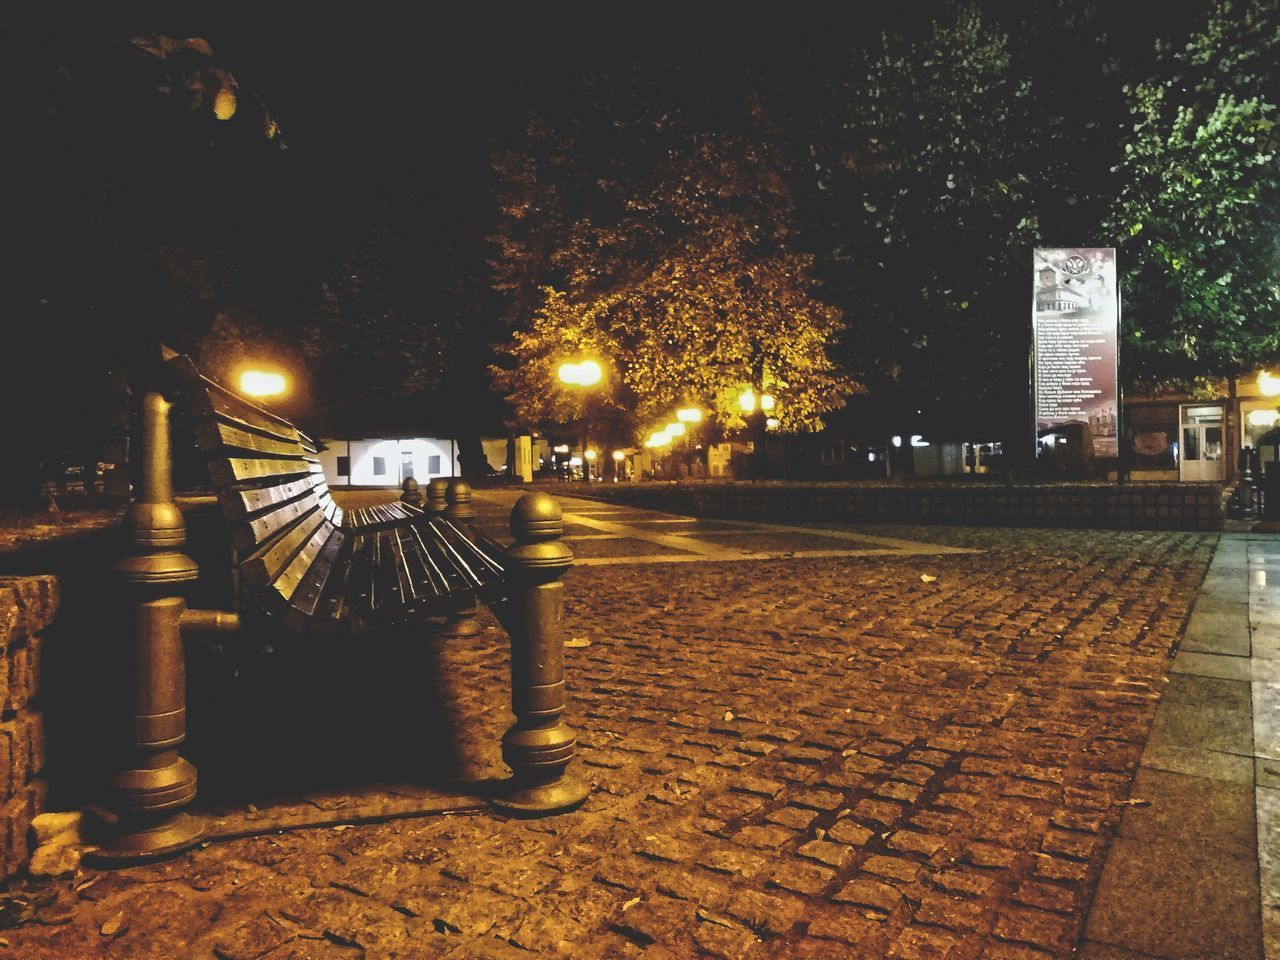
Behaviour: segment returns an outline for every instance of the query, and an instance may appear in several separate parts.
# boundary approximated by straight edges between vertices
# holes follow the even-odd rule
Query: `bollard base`
[[[199,844],[205,837],[205,825],[203,820],[184,813],[179,813],[146,826],[138,825],[137,829],[130,830],[125,827],[101,845],[91,855],[92,860],[108,865],[123,865],[168,857],[184,851]]]
[[[530,818],[553,815],[570,811],[582,805],[591,791],[585,783],[568,775],[550,783],[520,787],[504,794],[491,798],[490,803],[497,810],[512,816]]]
[[[485,632],[485,628],[477,619],[469,618],[450,619],[436,631],[437,636],[445,638],[468,638],[477,636]]]

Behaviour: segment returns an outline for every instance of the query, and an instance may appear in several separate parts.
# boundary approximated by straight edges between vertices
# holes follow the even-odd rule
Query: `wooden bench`
[[[470,489],[461,481],[432,480],[424,503],[415,483],[407,484],[402,502],[343,511],[328,492],[314,442],[290,422],[200,374],[189,358],[166,350],[136,374],[135,391],[141,397],[140,479],[124,524],[134,552],[114,565],[137,607],[133,627],[133,735],[107,804],[118,818],[118,827],[102,848],[102,859],[128,861],[170,854],[200,842],[201,822],[184,811],[196,794],[196,770],[178,751],[185,737],[185,661],[182,636],[200,632],[337,638],[359,644],[361,636],[383,628],[420,624],[446,637],[466,638],[482,631],[475,617],[477,599],[487,602],[511,637],[512,648],[512,705],[517,721],[503,737],[503,756],[514,775],[493,805],[513,814],[540,815],[570,810],[586,799],[586,788],[566,772],[577,738],[560,718],[565,704],[562,643],[557,627],[563,605],[561,578],[573,556],[559,539],[563,528],[559,505],[543,494],[522,496],[510,515],[514,546],[505,548],[471,527],[475,516]],[[188,609],[181,591],[199,577],[197,565],[182,552],[186,523],[174,497],[170,410],[177,403],[188,417],[229,535],[233,610]]]

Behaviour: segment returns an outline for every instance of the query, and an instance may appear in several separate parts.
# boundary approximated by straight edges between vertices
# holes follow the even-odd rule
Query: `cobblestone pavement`
[[[578,957],[980,958],[1021,960],[1071,954],[1145,742],[1170,662],[1217,539],[1213,535],[876,526],[860,532],[897,543],[892,554],[785,557],[786,552],[858,550],[859,542],[775,529],[787,550],[767,547],[768,558],[669,563],[643,559],[678,547],[628,535],[658,528],[721,543],[735,527],[577,501],[565,511],[596,523],[568,525],[576,552],[621,561],[578,567],[567,575],[566,653],[572,700],[569,719],[581,735],[578,771],[594,789],[581,811],[551,820],[519,821],[488,813],[279,834],[214,844],[173,861],[56,882],[38,923],[1,931],[0,956],[149,958]],[[490,629],[469,647],[442,653],[455,670],[448,700],[473,726],[467,774],[498,773],[497,738],[507,724],[504,639]],[[488,494],[483,519],[493,522],[510,500]],[[927,545],[979,551],[934,554]]]

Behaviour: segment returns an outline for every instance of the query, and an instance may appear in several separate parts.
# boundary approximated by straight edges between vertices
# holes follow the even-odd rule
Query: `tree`
[[[1008,378],[1012,374],[1025,397],[1026,296],[1014,308],[1012,279],[1027,276],[1028,250],[1038,236],[1026,130],[1029,87],[1012,69],[1007,33],[973,8],[960,8],[912,31],[886,32],[872,48],[853,52],[830,90],[812,132],[814,162],[805,198],[806,220],[816,225],[811,243],[822,251],[821,270],[848,310],[856,307],[859,323],[841,345],[844,362],[865,379],[874,413],[868,422],[884,436],[958,426],[962,417],[1008,408]]]
[[[1130,265],[1123,282],[1126,340],[1137,373],[1153,380],[1211,375],[1232,376],[1255,364],[1273,359],[1280,350],[1280,176],[1277,172],[1277,105],[1280,101],[1280,25],[1274,4],[1218,2],[1185,47],[1162,45],[1157,72],[1129,90],[1134,131],[1124,144],[1124,189],[1112,225]]]
[[[58,479],[67,465],[84,463],[87,477],[93,477],[104,431],[101,397],[107,370],[130,357],[139,344],[161,340],[183,349],[194,349],[220,309],[231,305],[227,290],[256,272],[240,269],[255,260],[250,252],[225,253],[218,230],[236,222],[250,199],[228,187],[241,165],[267,171],[282,157],[279,125],[254,94],[218,59],[203,39],[122,33],[114,38],[69,27],[65,33],[7,18],[0,23],[0,101],[7,118],[4,249],[0,262],[8,302],[0,408],[25,413],[11,418],[12,459],[0,474],[0,503],[31,502],[41,479]],[[205,219],[216,228],[202,233],[191,228]],[[253,234],[267,244],[271,230]]]
[[[854,388],[827,353],[843,324],[840,312],[819,296],[810,256],[791,246],[794,211],[786,159],[776,147],[776,132],[760,102],[749,99],[711,126],[670,97],[656,97],[634,73],[594,77],[591,96],[579,114],[553,122],[536,119],[526,127],[526,142],[496,156],[504,218],[497,240],[504,255],[494,278],[514,312],[508,362],[495,372],[497,386],[508,392],[520,416],[551,419],[580,413],[569,397],[549,388],[557,364],[581,351],[593,352],[613,367],[605,408],[634,412],[638,426],[670,417],[675,407],[695,401],[709,407],[724,427],[744,426],[737,398],[747,386],[775,394],[781,429],[820,428],[823,413],[839,406]],[[525,323],[518,311],[531,303],[533,314]],[[540,281],[537,297],[529,295],[533,282]]]

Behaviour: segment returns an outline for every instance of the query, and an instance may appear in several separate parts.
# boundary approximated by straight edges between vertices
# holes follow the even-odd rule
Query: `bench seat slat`
[[[214,484],[219,487],[263,479],[281,479],[298,476],[316,475],[323,478],[321,467],[301,459],[281,458],[270,458],[211,457],[209,467]]]
[[[367,534],[358,534],[354,537],[345,584],[345,588],[338,611],[338,619],[346,622],[353,631],[357,632],[371,624],[373,618],[372,601],[372,574],[374,537]]]
[[[299,584],[303,581],[334,531],[331,525],[326,521],[320,523],[310,538],[292,559],[273,579],[271,586],[284,600],[291,600]]]
[[[307,452],[305,448],[295,441],[284,440],[245,429],[238,425],[215,419],[199,421],[195,426],[195,433],[202,451],[209,453],[222,454],[229,448],[258,452],[273,456],[284,456],[302,458]]]
[[[328,537],[309,568],[289,598],[290,605],[296,613],[309,620],[317,614],[321,598],[324,594],[330,577],[334,570],[346,538],[346,533],[338,529],[331,529]]]
[[[199,376],[203,383],[205,402],[202,406],[198,404],[193,412],[222,417],[232,421],[238,421],[255,429],[284,440],[299,442],[301,433],[288,421],[266,411],[206,377]]]
[[[242,520],[273,508],[304,495],[310,495],[314,489],[313,482],[309,477],[291,479],[277,485],[231,490],[219,490],[219,498],[226,516],[231,520]]]
[[[276,576],[291,562],[296,554],[307,544],[318,528],[327,523],[323,514],[317,507],[269,547],[251,556],[240,564],[244,584],[251,588],[263,587],[275,580]]]
[[[317,507],[317,501],[310,493],[306,493],[293,500],[286,501],[249,520],[232,525],[232,538],[235,545],[244,553],[249,553],[275,536],[282,530]]]

